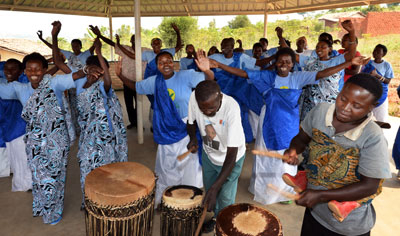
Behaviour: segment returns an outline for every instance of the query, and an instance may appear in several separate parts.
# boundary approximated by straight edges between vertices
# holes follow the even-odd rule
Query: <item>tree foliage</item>
[[[238,15],[232,20],[228,22],[228,24],[229,28],[234,29],[244,28],[248,27],[252,25],[247,15]]]

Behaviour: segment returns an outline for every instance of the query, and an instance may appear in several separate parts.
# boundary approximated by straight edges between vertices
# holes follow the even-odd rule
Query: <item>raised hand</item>
[[[88,66],[87,67],[87,76],[92,76],[97,79],[101,77],[104,72],[103,69],[95,65],[90,65]]]
[[[205,51],[201,49],[200,48],[197,52],[197,59],[196,57],[195,61],[198,67],[201,71],[205,71],[210,70],[210,62],[207,56],[206,55]]]
[[[51,32],[52,36],[58,36],[59,33],[61,29],[61,25],[62,26],[60,21],[55,21],[52,23],[53,27],[53,28]]]
[[[371,58],[369,57],[367,58],[363,56],[358,56],[360,57],[354,57],[351,62],[353,66],[354,65],[359,66],[365,65],[369,62]]]
[[[171,23],[171,27],[175,30],[173,31],[179,32],[180,31],[178,27],[175,23]]]
[[[282,36],[283,34],[283,29],[280,27],[276,27],[275,30],[277,34],[278,38],[284,37]]]
[[[39,38],[39,39],[43,39],[43,35],[42,30],[38,30],[37,33],[37,34]]]
[[[350,33],[350,32],[354,32],[355,31],[354,26],[351,20],[346,20],[341,23],[341,24],[343,28],[344,29]]]
[[[98,27],[97,26],[89,25],[90,30],[97,36],[100,37],[101,35],[101,33]]]

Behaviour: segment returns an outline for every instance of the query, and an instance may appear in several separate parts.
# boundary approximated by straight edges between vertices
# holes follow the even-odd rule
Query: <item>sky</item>
[[[52,28],[51,23],[56,20],[60,20],[63,26],[59,36],[70,40],[74,38],[83,38],[90,24],[99,26],[103,25],[108,27],[109,23],[108,18],[98,17],[75,16],[59,14],[33,13],[28,12],[6,11],[0,10],[0,19],[2,19],[2,23],[0,33],[0,38],[23,38],[35,40],[38,39],[36,33],[39,29],[43,31],[44,38],[49,37]],[[202,16],[198,18],[198,23],[200,27],[208,27],[209,23],[214,19],[216,20],[216,26],[219,28],[227,25],[228,21],[232,20],[235,16]],[[155,28],[161,23],[162,19],[161,17],[142,17],[141,22],[142,28],[149,29]],[[293,14],[271,15],[268,16],[268,22],[273,22],[282,19],[303,19],[301,15],[295,13]],[[123,24],[129,24],[134,25],[134,17],[125,17],[123,18],[113,18],[113,29],[116,30]],[[249,15],[248,17],[253,24],[264,21],[264,15]]]

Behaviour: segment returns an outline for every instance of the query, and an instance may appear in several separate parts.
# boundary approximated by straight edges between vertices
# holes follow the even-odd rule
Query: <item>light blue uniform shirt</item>
[[[255,65],[257,60],[256,59],[245,54],[242,54],[240,57],[240,69],[245,70],[243,69],[258,70],[260,69],[259,67]],[[233,61],[233,56],[230,58],[224,58],[226,57],[222,54],[214,54],[209,57],[210,58],[221,63],[226,65],[230,65],[234,60]],[[216,70],[218,71],[222,70],[218,68]]]
[[[184,57],[186,58],[181,58],[180,61],[180,70],[186,70],[188,69],[188,65],[189,66],[194,63],[195,63],[194,58],[191,58],[191,59]]]
[[[147,51],[143,51],[142,54],[142,61],[151,62],[157,55],[153,50],[149,50]],[[161,51],[166,51],[172,54],[173,57],[175,54],[175,48],[167,48],[165,49],[161,49]]]
[[[284,89],[301,89],[306,85],[310,84],[314,84],[316,81],[316,76],[318,72],[314,71],[309,72],[307,71],[297,71],[293,72],[290,72],[288,76],[286,77],[281,77],[278,75],[276,75],[275,80],[275,88]]]
[[[30,97],[34,92],[34,90],[31,85],[31,83],[22,83],[15,81],[14,82],[5,84],[0,83],[0,97],[3,99],[18,99],[24,107],[25,106]],[[55,76],[50,79],[50,85],[54,92],[57,98],[57,100],[61,108],[63,108],[62,96],[64,91],[75,87],[74,81],[72,77],[72,73],[68,74]],[[45,77],[52,77],[49,75],[45,75]]]
[[[187,117],[188,111],[188,105],[192,89],[196,87],[201,81],[205,80],[205,74],[202,72],[197,72],[192,69],[190,70],[182,70],[178,72],[175,72],[173,76],[169,79],[165,80],[168,91],[171,98],[174,103],[180,117],[181,118]],[[153,95],[155,91],[155,86],[156,76],[152,76],[147,79],[136,83],[136,91],[140,94]]]
[[[67,63],[68,67],[73,71],[71,72],[75,72],[83,68],[86,64],[86,59],[92,55],[90,51],[91,50],[87,50],[83,52],[82,52],[78,55],[76,55],[72,52],[64,50],[60,50],[66,58],[68,61]]]
[[[374,61],[372,61],[372,64],[379,73],[383,76],[388,79],[392,79],[394,76],[393,70],[392,67],[390,63],[386,61],[382,61],[381,63],[377,63]]]
[[[333,67],[341,64],[345,62],[346,62],[346,60],[344,56],[346,54],[341,54],[338,56],[334,57],[329,60],[325,61],[322,61],[320,60],[321,63],[327,66],[327,68]],[[299,65],[303,68],[304,68],[308,60],[309,60],[314,57],[312,56],[306,56],[300,55],[299,58]]]

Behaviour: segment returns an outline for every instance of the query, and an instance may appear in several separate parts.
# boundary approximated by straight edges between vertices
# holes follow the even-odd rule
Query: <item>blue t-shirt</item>
[[[243,69],[258,70],[260,69],[259,67],[255,65],[257,60],[256,59],[245,54],[242,54],[240,57],[240,69],[245,70]],[[209,57],[210,58],[221,63],[226,65],[230,65],[234,60],[233,61],[233,56],[230,58],[224,58],[226,57],[222,54],[214,54]],[[216,70],[218,71],[222,70],[218,68]]]
[[[5,78],[4,71],[4,66],[6,62],[5,61],[1,61],[0,64],[0,78]]]
[[[186,70],[188,69],[188,65],[189,66],[194,63],[195,63],[194,59],[192,57],[191,59],[189,58],[184,57],[186,58],[181,58],[180,61],[180,70]]]
[[[152,61],[157,55],[157,54],[153,52],[155,51],[150,50],[146,51],[143,51],[142,54],[142,61],[146,61],[148,63]],[[166,51],[172,54],[173,57],[175,54],[175,48],[167,48],[165,49],[161,49],[161,51]]]
[[[244,54],[249,55],[247,56],[253,57],[253,49],[246,49],[245,51],[244,49]]]
[[[325,61],[320,60],[318,61],[327,66],[327,68],[333,67],[341,64],[345,62],[346,62],[346,60],[344,56],[346,54],[341,54],[338,56],[334,57],[329,60]],[[313,59],[313,57],[311,56],[306,56],[300,55],[299,58],[299,63],[300,67],[304,68],[307,62],[311,59]]]
[[[75,72],[81,69],[86,65],[86,61],[88,57],[92,55],[90,51],[91,50],[87,50],[83,52],[82,52],[78,55],[76,55],[72,52],[64,50],[60,50],[64,55],[66,58],[68,67],[73,71],[71,72]]]
[[[187,117],[188,111],[188,105],[192,89],[196,87],[198,83],[199,83],[205,79],[205,74],[202,72],[197,72],[192,69],[190,70],[182,70],[178,72],[175,72],[173,76],[165,81],[170,96],[175,105],[178,112],[181,118]],[[153,95],[155,91],[155,86],[156,76],[152,76],[147,79],[136,83],[136,91],[140,94]]]
[[[330,56],[330,58],[333,58],[338,56],[341,55],[337,50],[332,50],[332,52]],[[310,57],[319,58],[318,53],[317,55],[316,50],[313,50]]]
[[[394,78],[394,75],[392,67],[390,63],[386,61],[382,61],[381,63],[377,63],[374,61],[372,61],[372,64],[379,73],[383,76],[388,79],[390,79]]]
[[[24,107],[25,106],[30,97],[34,92],[34,90],[31,85],[31,83],[22,83],[16,81],[6,84],[0,84],[0,97],[3,99],[18,99]],[[74,81],[72,77],[72,73],[68,74],[62,75],[57,75],[51,78],[50,85],[54,92],[57,98],[57,100],[61,108],[63,109],[63,105],[62,96],[64,96],[63,92],[68,89],[75,88]],[[47,77],[52,77],[49,75],[44,75]]]
[[[314,71],[310,72],[306,71],[300,71],[290,72],[288,76],[286,77],[282,77],[276,74],[277,73],[273,71],[263,70],[265,71],[257,72],[251,72],[251,76],[249,78],[257,88],[265,88],[265,84],[258,84],[258,83],[263,81],[258,80],[252,80],[252,77],[258,73],[262,73],[263,76],[275,77],[275,87],[273,88],[282,89],[302,89],[305,85],[312,84],[316,83],[316,76],[318,72]],[[267,91],[261,91],[263,94]],[[266,79],[266,81],[271,81],[268,79]]]

